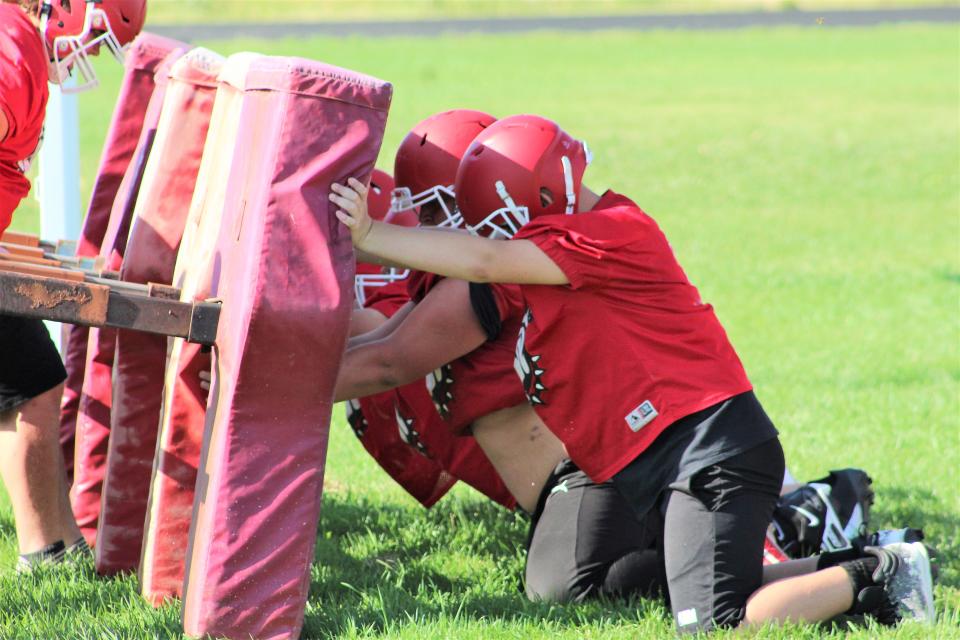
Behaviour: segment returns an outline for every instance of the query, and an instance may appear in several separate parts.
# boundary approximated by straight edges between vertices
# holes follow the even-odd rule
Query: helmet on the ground
[[[472,142],[459,166],[455,186],[457,205],[469,229],[478,234],[493,237],[512,237],[521,227],[532,219],[543,215],[575,213],[583,175],[591,157],[585,143],[575,139],[565,132],[554,121],[535,115],[515,115],[500,120],[489,127]]]
[[[369,186],[367,200],[368,214],[374,219],[404,226],[417,226],[416,216],[411,212],[395,212],[390,210],[390,195],[394,187],[394,180],[388,173],[374,168]],[[393,268],[385,268],[379,265],[362,262],[356,262],[355,291],[357,306],[362,308],[373,289],[382,287],[392,282],[406,278],[410,271]]]
[[[453,186],[458,166],[463,155],[474,138],[494,122],[494,117],[479,111],[464,109],[456,109],[436,114],[418,123],[402,141],[396,154],[394,170],[397,185],[393,192],[392,209],[396,211],[416,210],[419,214],[421,207],[436,208],[440,220],[432,226],[449,227],[460,227],[462,220],[455,208]]]
[[[146,0],[41,0],[39,7],[40,27],[50,64],[50,80],[61,85],[69,76],[72,69],[76,69],[79,77],[77,85],[64,91],[75,92],[95,87],[99,83],[89,57],[98,53],[100,46],[105,45],[118,61],[122,62],[125,48],[141,31],[146,17]]]

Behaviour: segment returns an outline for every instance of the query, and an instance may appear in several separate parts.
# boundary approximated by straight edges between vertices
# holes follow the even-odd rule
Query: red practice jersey
[[[347,421],[367,451],[388,474],[413,497],[425,507],[433,506],[458,480],[443,469],[439,462],[424,455],[414,449],[401,437],[397,427],[396,412],[397,395],[395,389],[345,403]]]
[[[528,398],[543,421],[566,446],[572,460],[597,483],[605,481],[637,457],[666,428],[679,419],[753,388],[711,305],[702,302],[696,288],[689,282],[659,226],[628,198],[608,191],[590,213],[543,216],[526,224],[514,238],[532,241],[558,265],[571,283],[565,286],[521,285],[527,309],[517,342],[515,365]]]
[[[411,299],[407,291],[407,279],[401,279],[389,283],[383,286],[373,288],[370,294],[366,296],[365,308],[372,308],[389,318],[391,317]]]
[[[25,174],[29,169],[32,158],[38,148],[42,134],[48,91],[47,83],[48,67],[42,40],[38,30],[16,4],[0,4],[0,109],[7,120],[8,130],[4,139],[0,140],[0,234],[9,226],[13,213],[30,190],[30,183]]]
[[[423,382],[418,380],[403,387],[348,402],[346,406],[348,422],[366,449],[390,476],[425,507],[432,506],[460,479],[506,507],[514,509],[515,501],[474,439],[455,437],[438,417]],[[374,308],[389,318],[408,302],[407,282],[400,280],[378,288],[366,301],[366,308]]]
[[[440,462],[443,468],[458,479],[465,482],[489,498],[511,510],[516,506],[516,502],[483,451],[472,437],[466,438],[454,436],[435,411],[430,397],[421,380],[397,388],[396,421],[398,430],[405,442],[422,454]]]
[[[449,428],[461,435],[477,419],[499,410],[527,403],[523,388],[518,382],[513,363],[517,336],[521,326],[524,308],[519,286],[510,284],[491,284],[491,289],[501,324],[499,335],[468,354],[431,372],[426,379],[426,386],[437,412]],[[425,295],[443,278],[433,277],[424,279],[420,292]]]

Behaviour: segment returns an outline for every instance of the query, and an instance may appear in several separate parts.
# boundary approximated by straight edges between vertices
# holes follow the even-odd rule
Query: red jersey
[[[437,416],[423,382],[419,380],[399,388],[345,403],[348,422],[365,448],[389,475],[425,507],[432,506],[460,479],[497,502],[511,509],[515,507],[515,501],[475,440],[455,437]],[[410,299],[406,293],[407,281],[400,280],[378,288],[366,301],[366,308],[373,308],[390,317]]]
[[[422,454],[438,461],[444,469],[491,499],[510,509],[516,507],[516,501],[504,484],[484,452],[473,438],[459,438],[453,435],[434,410],[430,396],[420,380],[397,389],[396,420],[398,429],[404,441]]]
[[[526,403],[526,398],[522,386],[518,383],[513,364],[516,340],[521,325],[524,307],[519,285],[493,283],[490,287],[500,317],[501,327],[497,337],[458,359],[439,368],[427,375],[426,384],[436,410],[449,429],[459,434],[467,430],[476,419],[500,410]],[[442,278],[425,278],[420,291],[425,296]]]
[[[569,286],[521,285],[527,309],[517,342],[515,365],[528,398],[543,421],[566,446],[572,460],[596,482],[604,482],[643,452],[663,430],[679,419],[753,388],[711,305],[702,302],[696,288],[689,282],[658,225],[628,198],[608,191],[590,213],[543,216],[526,224],[514,238],[532,241],[567,275]]]
[[[7,136],[0,141],[0,234],[9,226],[13,213],[30,190],[30,183],[26,176],[33,156],[37,150],[41,139],[48,93],[48,64],[42,40],[38,30],[16,4],[0,4],[0,108],[8,123]]]
[[[407,290],[407,279],[403,279],[394,281],[380,287],[371,287],[371,293],[366,297],[365,308],[371,308],[378,311],[388,318],[391,317],[410,300]]]
[[[388,474],[413,497],[425,507],[433,506],[458,480],[442,468],[438,461],[423,455],[407,444],[398,431],[395,410],[397,400],[396,389],[357,400],[345,402],[347,421],[367,451]]]

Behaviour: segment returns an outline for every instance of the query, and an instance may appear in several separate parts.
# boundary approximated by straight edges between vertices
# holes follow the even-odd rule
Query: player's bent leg
[[[65,532],[61,501],[63,492],[62,455],[59,446],[59,405],[66,373],[59,355],[42,321],[0,315],[0,410],[5,416],[0,433],[0,471],[11,498],[21,553],[32,553],[60,542]]]
[[[59,445],[59,426],[60,406],[64,386],[60,384],[30,400],[21,407],[18,428],[22,436],[36,441],[34,445],[51,464],[46,467],[31,467],[29,471],[29,482],[52,485],[57,495],[57,509],[58,537],[66,545],[73,544],[83,537],[76,523],[70,502],[62,449]]]
[[[782,483],[783,455],[778,439],[773,439],[721,462],[704,468],[686,480],[674,484],[665,499],[664,560],[673,616],[679,630],[685,633],[708,631],[718,627],[738,627],[746,616],[748,598],[761,586],[763,578],[762,557],[765,534]]]
[[[529,599],[554,602],[577,602],[602,595],[627,596],[635,594],[648,595],[660,592],[663,586],[662,567],[655,546],[659,526],[638,521],[629,507],[611,483],[595,484],[570,461],[563,461],[547,481],[531,523],[525,578],[525,589]]]

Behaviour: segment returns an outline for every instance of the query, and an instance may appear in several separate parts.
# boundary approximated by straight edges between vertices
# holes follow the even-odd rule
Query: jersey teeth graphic
[[[453,390],[454,380],[452,376],[452,368],[450,364],[446,364],[441,367],[428,374],[426,378],[426,386],[430,394],[434,405],[438,413],[444,420],[448,419],[450,412],[450,407],[454,399]]]
[[[524,316],[522,325],[518,335],[514,365],[516,371],[522,382],[524,390],[529,402],[534,405],[541,405],[546,404],[543,395],[548,389],[544,384],[542,377],[545,371],[540,363],[541,355],[532,355],[525,349],[525,335],[527,327],[532,320],[532,312],[528,309]]]
[[[357,437],[362,439],[369,425],[362,412],[358,400],[354,399],[346,401],[346,416],[348,423]]]
[[[414,427],[415,420],[404,416],[400,413],[399,408],[395,406],[395,417],[401,438],[405,443],[414,448],[420,453],[428,458],[431,457],[425,445],[422,441],[419,434]]]

